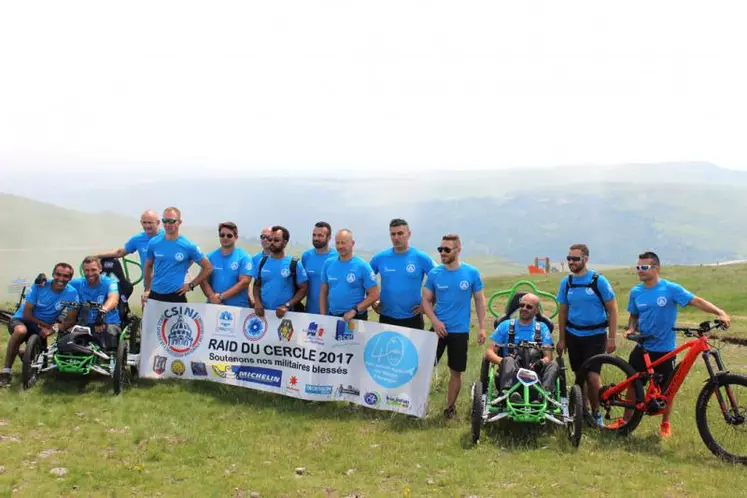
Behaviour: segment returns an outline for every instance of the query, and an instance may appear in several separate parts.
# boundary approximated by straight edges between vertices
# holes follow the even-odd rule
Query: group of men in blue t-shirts
[[[144,283],[142,301],[187,302],[187,294],[199,285],[210,303],[253,308],[259,316],[272,309],[280,319],[289,311],[338,316],[345,320],[367,320],[369,308],[379,314],[379,322],[424,330],[427,315],[438,338],[436,362],[447,352],[450,374],[444,415],[449,418],[456,416],[456,404],[467,365],[472,301],[477,315],[477,344],[486,344],[486,303],[481,275],[476,268],[460,260],[462,246],[459,234],[445,234],[437,248],[441,264],[437,266],[430,256],[410,245],[411,230],[404,219],[394,219],[388,224],[392,247],[376,253],[369,262],[354,254],[355,238],[348,228],[337,231],[331,248],[332,229],[328,222],[317,222],[312,229],[312,246],[298,258],[285,254],[291,233],[280,225],[263,228],[260,237],[262,251],[252,256],[236,245],[240,233],[234,222],[224,222],[217,225],[220,247],[205,255],[196,244],[180,234],[181,212],[177,207],[167,207],[159,221],[156,211],[145,211],[141,217],[142,232],[129,239],[122,248],[87,257],[83,263],[84,277],[73,280],[73,267],[63,262],[54,267],[51,284],[34,285],[8,327],[11,334],[0,386],[9,385],[12,365],[21,345],[30,333],[46,337],[79,322],[91,325],[97,332],[117,336],[120,318],[117,313],[118,292],[116,282],[101,275],[101,258],[114,258],[137,252],[143,265]],[[617,307],[613,289],[606,277],[588,268],[589,248],[583,244],[571,245],[567,257],[570,274],[561,281],[557,296],[559,307],[559,339],[555,346],[559,355],[567,351],[573,372],[592,356],[616,351]],[[660,260],[654,252],[640,253],[636,267],[640,283],[631,290],[628,305],[630,317],[626,335],[639,331],[653,337],[645,345],[653,361],[676,348],[673,328],[679,306],[692,305],[716,315],[727,327],[731,321],[725,312],[677,284],[660,278]],[[502,322],[490,336],[484,357],[500,366],[500,387],[509,388],[520,365],[513,356],[497,348],[511,337],[517,341],[539,339],[545,345],[554,344],[548,327],[535,318],[540,311],[540,297],[530,293],[520,297],[518,318]],[[551,352],[545,347],[537,362],[543,385],[550,387],[559,373]],[[597,394],[601,385],[599,372],[589,372],[589,408],[601,424]],[[95,301],[101,305],[79,318],[75,308],[63,315],[64,303]],[[642,347],[636,346],[628,359],[635,369],[644,369]],[[667,410],[660,431],[665,437],[672,434]],[[674,363],[666,362],[657,368],[657,373],[670,376]],[[189,281],[188,268],[194,263],[200,266],[199,274]]]

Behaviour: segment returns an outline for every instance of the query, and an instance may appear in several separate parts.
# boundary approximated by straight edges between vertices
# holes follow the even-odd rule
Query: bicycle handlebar
[[[706,321],[699,324],[697,328],[691,327],[673,327],[673,331],[678,332],[682,332],[687,336],[702,336],[712,330],[717,329],[725,330],[727,328],[721,320],[716,319],[712,321]],[[656,336],[637,333],[626,336],[626,339],[640,343],[648,339],[652,339]]]
[[[500,348],[513,349],[533,349],[553,351],[555,346],[551,345],[544,345],[540,343],[536,342],[527,341],[523,341],[519,343],[507,344],[496,344],[496,347]]]
[[[61,305],[68,308],[80,308],[87,307],[90,309],[95,309],[100,311],[104,306],[96,301],[86,301],[82,302],[68,301],[60,301]]]

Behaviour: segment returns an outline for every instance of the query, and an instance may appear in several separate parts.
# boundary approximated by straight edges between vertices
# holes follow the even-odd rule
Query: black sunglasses
[[[260,240],[271,240],[271,236],[261,235],[260,236]]]
[[[232,233],[220,233],[219,236],[221,238],[228,238],[230,239],[234,237],[234,234]]]
[[[534,310],[534,306],[530,304],[520,303],[519,306],[520,309]]]
[[[437,247],[438,252],[441,253],[446,253],[448,254],[453,250],[451,249],[452,248],[440,246],[442,247]]]
[[[582,257],[578,256],[568,256],[566,257],[567,261],[571,261],[576,262],[581,261]]]

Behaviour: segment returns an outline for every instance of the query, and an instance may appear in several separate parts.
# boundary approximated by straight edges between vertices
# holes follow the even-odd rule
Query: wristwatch
[[[224,297],[223,299],[223,294],[221,293],[220,292],[217,296],[217,297],[222,304]]]
[[[358,309],[354,307],[353,309],[352,307],[350,311],[354,311],[355,315],[357,316],[359,313]]]
[[[195,284],[191,282],[188,284],[190,291],[194,290],[195,285],[193,285]]]
[[[284,302],[284,306],[289,309],[291,309],[291,307],[292,307],[290,302],[286,302],[285,304]]]

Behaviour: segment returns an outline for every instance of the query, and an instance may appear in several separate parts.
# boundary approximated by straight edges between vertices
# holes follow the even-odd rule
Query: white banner
[[[336,400],[348,401],[372,408],[399,412],[420,417],[425,417],[438,337],[435,333],[373,322],[354,320],[348,323],[335,317],[290,312],[280,320],[270,310],[261,318],[255,315],[253,309],[198,303],[178,304],[150,301],[146,304],[142,324],[142,341],[140,359],[140,376],[151,379],[172,378],[204,380],[244,387],[315,401]]]

